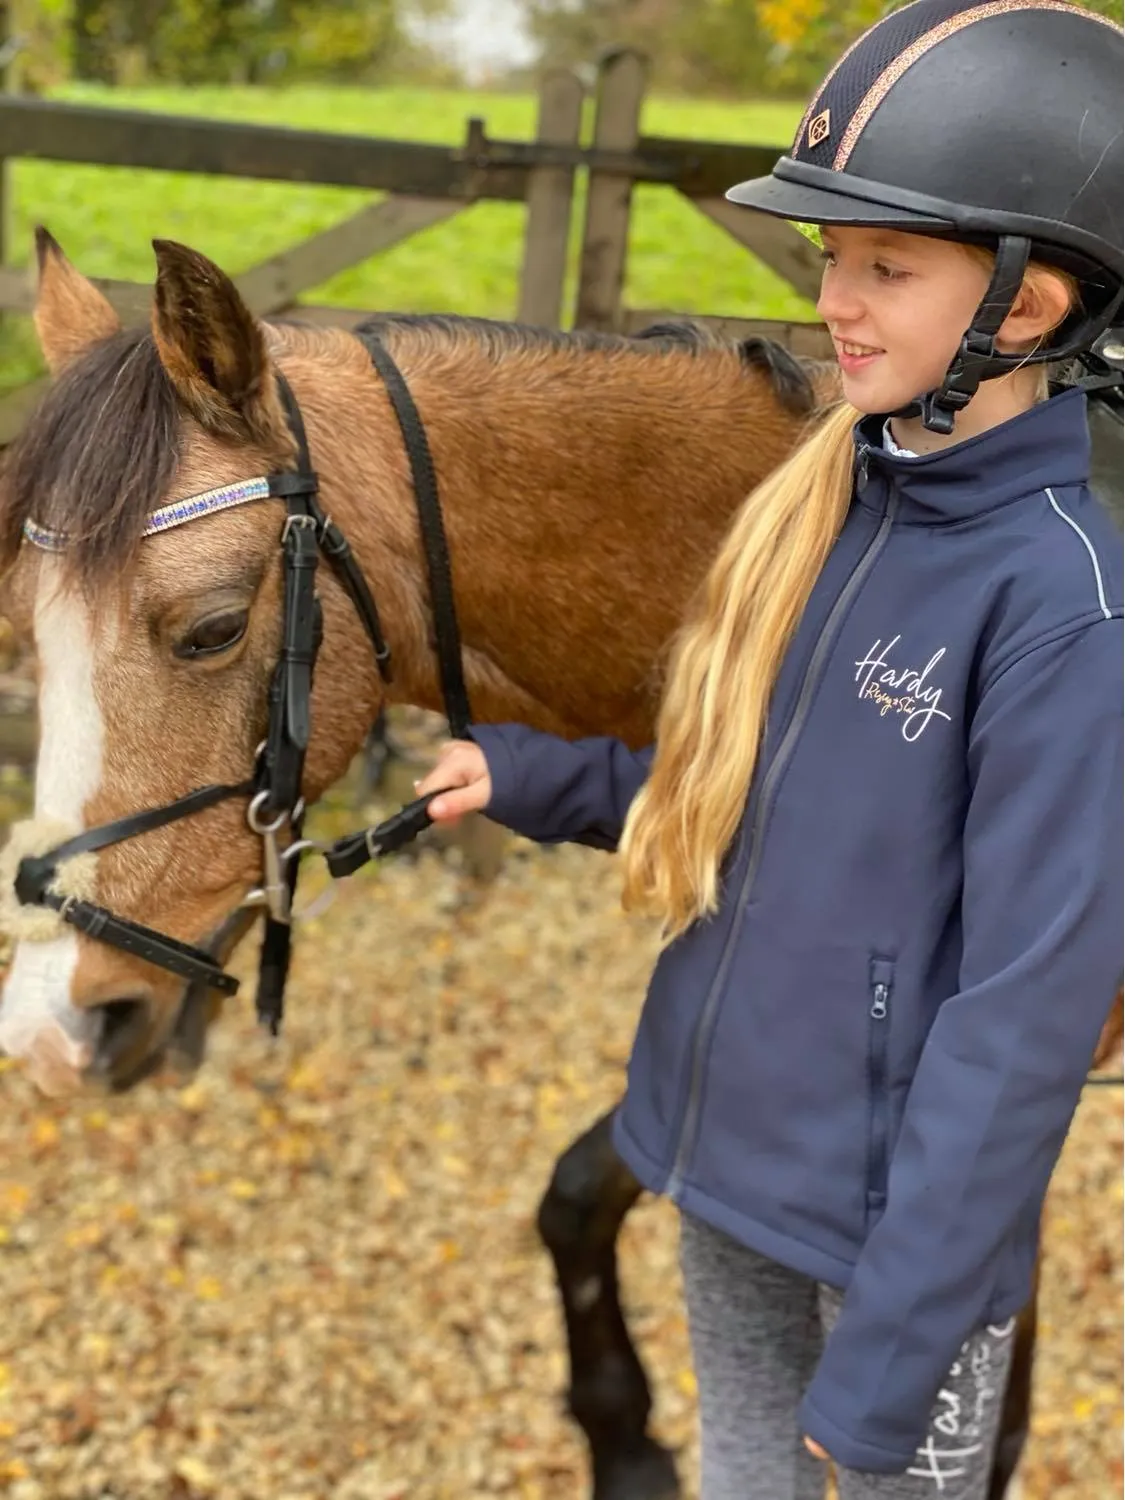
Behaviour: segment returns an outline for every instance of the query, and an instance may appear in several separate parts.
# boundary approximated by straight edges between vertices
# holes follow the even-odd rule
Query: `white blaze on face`
[[[40,674],[39,707],[40,740],[35,792],[35,817],[61,821],[77,832],[84,827],[84,807],[97,789],[102,776],[103,724],[94,689],[93,625],[88,608],[78,595],[55,586],[55,568],[44,562],[35,606],[34,631]],[[33,1079],[44,1092],[57,1095],[80,1087],[82,1070],[92,1061],[97,1032],[96,1017],[73,1004],[71,990],[78,957],[78,935],[69,928],[63,936],[44,942],[19,942],[0,1002],[0,1050],[26,1060]]]

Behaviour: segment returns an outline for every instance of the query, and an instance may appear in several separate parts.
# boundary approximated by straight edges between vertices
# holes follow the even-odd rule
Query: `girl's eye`
[[[889,267],[877,261],[874,265],[874,269],[879,279],[887,281],[896,281],[904,279],[910,273]]]
[[[826,248],[821,248],[818,253],[821,261],[826,265],[831,265],[835,264],[835,253]]]
[[[189,631],[173,648],[173,654],[180,659],[189,660],[218,654],[231,648],[241,640],[246,631],[248,620],[248,610],[224,611],[205,617],[194,624]]]

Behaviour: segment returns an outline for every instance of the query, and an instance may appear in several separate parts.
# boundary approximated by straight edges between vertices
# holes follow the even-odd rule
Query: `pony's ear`
[[[263,332],[231,281],[211,260],[187,247],[164,239],[152,241],[158,266],[152,324],[158,355],[184,406],[206,431],[224,439],[260,441],[271,447],[288,442],[285,419],[269,369]]]
[[[50,372],[57,374],[94,344],[120,330],[120,320],[104,294],[75,269],[47,229],[39,225],[35,232],[38,274],[33,320],[40,346]]]

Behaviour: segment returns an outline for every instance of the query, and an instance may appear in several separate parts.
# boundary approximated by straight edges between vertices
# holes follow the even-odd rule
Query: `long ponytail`
[[[621,840],[625,908],[660,917],[666,942],[718,907],[720,865],[738,827],[760,748],[770,696],[785,650],[846,515],[852,492],[855,408],[840,404],[823,417],[810,437],[744,502],[676,640],[658,720],[655,757],[650,777],[632,804]]]

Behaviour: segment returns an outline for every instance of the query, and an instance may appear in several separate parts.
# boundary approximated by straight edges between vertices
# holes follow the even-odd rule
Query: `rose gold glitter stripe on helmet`
[[[921,36],[890,63],[868,91],[853,115],[838,146],[832,170],[843,171],[862,133],[880,103],[909,68],[937,44],[971,24],[995,16],[1023,11],[1052,11],[1072,13],[1078,8],[1064,0],[989,0],[989,2],[964,11],[940,24]],[[1103,24],[1116,31],[1120,30],[1114,22],[1093,12],[1085,12],[1089,19]]]

